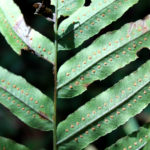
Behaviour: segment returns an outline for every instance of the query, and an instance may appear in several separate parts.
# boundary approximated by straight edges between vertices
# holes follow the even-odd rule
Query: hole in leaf
[[[89,6],[91,4],[91,0],[86,0],[85,5],[85,6]]]
[[[61,22],[70,17],[67,16],[63,17],[65,16],[60,16],[59,21],[58,19],[58,24],[59,26]]]
[[[140,50],[137,54],[137,55],[141,61],[144,61],[150,59],[150,50],[145,48],[145,49]]]
[[[91,98],[97,95],[111,87],[120,80],[124,78],[126,76],[127,76],[136,70],[143,64],[147,61],[150,60],[150,53],[149,49],[144,49],[140,50],[137,54],[139,58],[138,59],[134,61],[122,68],[116,71],[111,75],[105,79],[101,81],[96,81],[92,84],[88,86],[88,90],[84,93],[88,95],[88,91],[92,91],[92,96],[90,95],[86,97],[91,97]]]

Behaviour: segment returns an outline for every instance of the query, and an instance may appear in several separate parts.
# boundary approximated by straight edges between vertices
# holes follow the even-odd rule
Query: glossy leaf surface
[[[58,129],[58,142],[59,150],[78,150],[82,149],[99,138],[111,132],[126,122],[132,117],[141,112],[150,102],[150,61],[147,62],[135,72],[126,77],[115,85],[99,95],[94,98],[81,107],[76,111],[72,114],[68,116],[68,118],[59,124]]]
[[[19,54],[21,53],[21,49],[27,50],[31,50],[37,55],[40,57],[42,57],[52,63],[53,63],[54,59],[54,44],[47,38],[41,34],[30,27],[26,25],[24,18],[19,8],[13,1],[14,0],[1,0],[0,3],[0,31],[7,41],[10,46],[12,47],[15,52]]]
[[[91,5],[88,7],[82,7],[67,19],[62,22],[59,27],[59,50],[68,50],[73,49],[78,47],[85,41],[96,34],[105,27],[112,23],[112,22],[117,20],[119,18],[132,6],[138,2],[138,0],[93,0]]]
[[[85,1],[86,0],[58,0],[58,14],[59,18],[61,16],[70,16],[72,14],[78,9],[82,6],[84,5]],[[57,0],[52,0],[52,4],[55,5],[55,1]]]
[[[150,126],[149,124],[146,126],[142,127],[136,132],[117,141],[117,142],[108,148],[104,149],[107,150],[126,150],[130,149],[135,150],[139,150],[145,147],[145,149],[143,150],[146,150],[146,149],[145,145],[148,144],[148,143],[150,139]],[[149,148],[147,147],[148,148],[147,150],[149,150],[150,146]]]
[[[53,130],[53,122],[52,118],[53,112],[53,104],[52,100],[39,91],[38,89],[32,86],[28,83],[21,77],[15,75],[0,67],[0,103],[10,110],[10,111],[22,121],[26,124],[32,127],[37,129],[46,131]]]
[[[28,148],[20,144],[16,143],[13,141],[9,139],[2,137],[0,137],[0,150],[30,150]]]
[[[117,70],[123,67],[138,58],[136,54],[140,50],[145,47],[150,48],[150,14],[144,20],[140,20],[136,22],[127,24],[120,29],[116,31],[103,35],[95,41],[89,47],[82,50],[69,60],[64,63],[60,68],[58,74],[58,85],[59,93],[58,93],[60,98],[66,98],[73,97],[79,95],[85,91],[86,91],[88,86],[93,82],[97,80],[103,80]]]

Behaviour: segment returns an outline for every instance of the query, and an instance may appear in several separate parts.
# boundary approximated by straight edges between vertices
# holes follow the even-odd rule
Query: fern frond
[[[145,147],[145,149],[143,150],[146,150],[145,144],[146,145],[147,145],[150,139],[150,124],[148,124],[142,127],[136,132],[132,133],[132,134],[120,139],[121,140],[119,140],[114,144],[108,148],[104,149],[107,150],[129,150],[127,149],[137,150],[141,149]],[[148,149],[146,149],[149,150],[150,147],[148,147]]]
[[[97,80],[103,80],[117,70],[123,67],[133,61],[137,59],[137,52],[143,48],[150,48],[150,14],[144,20],[140,20],[133,23],[126,24],[119,30],[103,35],[95,41],[89,47],[82,50],[69,60],[64,63],[60,68],[58,74],[58,93],[60,98],[67,98],[76,96],[82,93],[87,90],[88,85]]]
[[[129,120],[129,119],[142,111],[150,102],[150,61],[148,61],[135,72],[130,75],[126,77],[111,88],[102,93],[91,100],[77,110],[73,114],[69,115],[67,119],[60,123],[58,127],[58,142],[59,150],[78,150],[82,149],[94,141],[112,131]]]
[[[58,0],[58,17],[63,16],[69,16],[75,12],[77,10],[84,5],[85,1],[86,0]],[[56,0],[52,0],[52,5],[55,5]]]
[[[10,111],[22,121],[28,125],[32,127],[37,129],[46,131],[53,130],[53,121],[52,117],[53,113],[53,103],[51,99],[46,96],[37,89],[26,82],[23,78],[13,74],[9,72],[1,67],[0,68],[0,103],[10,110]]]
[[[0,150],[30,150],[28,148],[11,140],[3,137],[0,137]]]
[[[59,27],[59,50],[68,50],[76,48],[82,44],[85,41],[96,34],[105,27],[112,23],[112,22],[117,20],[119,18],[132,6],[138,2],[138,0],[93,0],[90,6],[88,7],[83,7],[79,9],[72,15],[67,19],[62,22]]]
[[[24,18],[19,8],[13,1],[14,0],[1,0],[0,3],[0,31],[7,41],[8,43],[16,53],[20,54],[22,49],[25,50],[29,51],[31,50],[37,55],[44,58],[45,59],[52,63],[54,62],[54,44],[47,38],[41,34],[30,27],[26,25]]]

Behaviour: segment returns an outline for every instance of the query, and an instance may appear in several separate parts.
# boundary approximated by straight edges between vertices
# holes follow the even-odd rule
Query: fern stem
[[[54,117],[53,120],[54,118],[54,123],[53,138],[53,150],[57,150],[57,61],[58,45],[58,0],[56,0],[55,13],[55,21],[54,25],[55,35],[55,56],[54,71]]]

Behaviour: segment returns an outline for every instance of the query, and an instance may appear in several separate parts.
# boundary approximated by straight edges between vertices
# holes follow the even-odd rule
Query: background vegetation
[[[24,77],[29,82],[38,88],[43,92],[48,95],[52,97],[53,93],[49,93],[53,91],[53,86],[52,65],[41,59],[27,52],[23,51],[21,57],[14,52],[12,50],[0,34],[0,65],[15,73]],[[27,126],[21,122],[15,117],[6,109],[0,105],[0,136],[4,136],[13,139],[18,142],[23,143],[33,150],[42,150],[42,146],[47,150],[52,144],[52,133],[46,132],[42,132],[31,128]],[[147,60],[150,59],[150,50],[144,49],[138,53],[139,59],[112,75],[102,82],[98,81],[88,87],[91,91],[89,96],[89,92],[86,92],[82,95],[76,98],[69,100],[63,101],[60,99],[58,103],[58,120],[60,121],[66,118],[68,114],[69,114],[75,110],[80,106],[86,102],[86,100],[91,98],[97,95],[101,91],[103,91],[108,88],[128,74],[135,70],[142,64]],[[119,138],[137,129],[139,125],[143,125],[145,122],[150,121],[150,105],[146,110],[129,121],[126,125],[122,126],[110,134],[102,138],[94,143],[98,150],[102,150],[106,147],[113,143]],[[34,10],[32,6],[34,2],[37,2],[37,0],[24,0],[26,1],[14,0],[20,6],[21,10],[25,17],[27,24],[31,26],[52,40],[53,31],[50,30],[53,24],[48,22],[44,18],[34,15]],[[135,21],[143,18],[148,14],[150,14],[150,0],[140,0],[139,3],[130,9],[117,21],[100,32],[99,35],[108,31],[114,30],[120,28],[124,23]],[[70,57],[74,55],[78,50],[71,52],[60,52],[58,60],[59,60],[59,65],[61,64]],[[86,5],[90,5],[90,1],[87,1]]]

